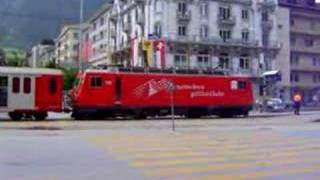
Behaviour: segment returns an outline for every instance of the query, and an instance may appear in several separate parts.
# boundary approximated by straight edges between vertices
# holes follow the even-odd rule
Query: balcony
[[[258,3],[259,8],[260,10],[264,10],[268,9],[266,10],[271,10],[273,11],[276,7],[277,4],[276,4],[275,0],[263,0],[259,2]]]
[[[263,30],[269,31],[273,28],[274,24],[275,23],[271,20],[265,20],[267,21],[262,21],[261,24]]]
[[[231,16],[227,18],[220,16],[218,18],[218,24],[221,26],[234,26],[236,23],[236,18],[233,16]]]
[[[165,36],[164,37],[169,41],[178,43],[195,44],[207,45],[226,46],[241,47],[252,48],[256,48],[260,47],[258,41],[254,40],[251,40],[245,41],[241,39],[230,39],[226,41],[223,41],[221,38],[217,37],[201,37],[200,35],[190,36],[180,36],[173,34]]]
[[[191,20],[191,11],[179,12],[177,9],[177,17],[176,17],[178,21],[180,21],[187,22]]]

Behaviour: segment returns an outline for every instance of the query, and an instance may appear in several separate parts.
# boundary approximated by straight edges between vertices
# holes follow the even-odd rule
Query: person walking
[[[296,93],[293,98],[294,104],[294,114],[296,115],[300,115],[300,111],[301,105],[302,97],[300,93]]]

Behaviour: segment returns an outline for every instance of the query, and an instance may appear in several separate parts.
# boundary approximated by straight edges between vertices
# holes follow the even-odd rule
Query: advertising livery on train
[[[137,119],[143,119],[149,116],[161,116],[170,115],[170,108],[173,102],[175,110],[175,114],[191,118],[197,118],[202,116],[217,115],[222,117],[243,116],[247,116],[253,105],[253,100],[252,83],[248,77],[234,76],[229,76],[205,73],[192,74],[184,73],[150,73],[140,72],[118,71],[114,72],[106,70],[87,70],[79,75],[75,85],[72,91],[73,117],[77,119],[103,118],[119,116],[131,116]]]

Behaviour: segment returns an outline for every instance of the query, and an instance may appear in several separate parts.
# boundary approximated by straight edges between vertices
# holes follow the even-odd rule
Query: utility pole
[[[83,49],[83,39],[82,35],[83,35],[82,29],[83,31],[83,27],[84,11],[84,0],[80,0],[80,8],[79,25],[79,54],[78,61],[79,71],[82,72],[83,70],[82,51]]]

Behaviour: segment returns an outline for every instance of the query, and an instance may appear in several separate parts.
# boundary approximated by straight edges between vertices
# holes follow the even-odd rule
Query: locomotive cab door
[[[9,79],[9,89],[8,87],[9,93],[8,104],[10,109],[17,110],[33,110],[35,105],[35,78],[34,76],[22,75],[12,75]]]
[[[7,108],[8,106],[8,77],[6,76],[0,76],[0,108]]]
[[[116,77],[115,82],[115,94],[116,104],[121,104],[122,98],[122,82],[120,77]]]

